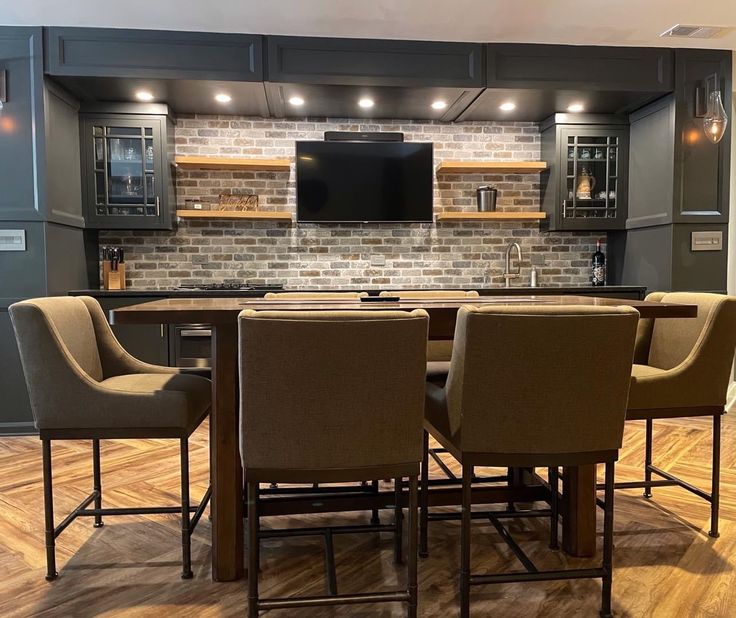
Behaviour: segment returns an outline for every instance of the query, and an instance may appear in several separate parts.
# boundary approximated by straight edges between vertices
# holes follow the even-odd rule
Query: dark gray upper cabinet
[[[36,174],[37,153],[43,152],[43,103],[42,28],[2,27],[0,31],[0,69],[5,70],[7,85],[7,98],[0,120],[0,211],[0,220],[42,220],[44,211],[42,179]]]
[[[732,52],[720,50],[675,50],[676,67],[674,136],[674,223],[728,222],[731,130],[733,124],[731,99],[732,87]],[[730,119],[725,135],[718,144],[713,144],[704,136],[702,118],[696,117],[696,96],[705,94],[705,79],[715,74],[720,87],[724,106]]]
[[[267,57],[266,94],[270,112],[274,117],[297,116],[428,119],[442,121],[453,121],[479,95],[485,82],[483,48],[482,44],[355,39],[312,38],[269,36],[267,40]],[[375,106],[367,110],[357,106],[359,98],[368,97],[375,101]],[[300,107],[289,106],[288,101],[291,96],[298,96],[306,102]],[[435,101],[442,101],[446,106],[437,110],[430,106]]]
[[[171,229],[172,215],[175,208],[175,189],[172,169],[173,161],[173,121],[164,105],[109,104],[80,114],[80,136],[82,148],[83,196],[87,226],[100,229]]]
[[[672,50],[664,48],[652,48],[518,44],[487,44],[487,88],[543,88],[621,91],[660,92],[672,90],[673,80]]]
[[[268,36],[267,41],[267,81],[286,83],[292,82],[316,84],[418,87],[447,87],[478,88],[484,85],[483,45],[473,43],[451,43],[439,42]]]
[[[623,229],[626,221],[627,209],[629,130],[627,118],[578,114],[557,114],[542,125],[542,158],[548,163],[548,170],[541,174],[541,193],[542,209],[549,215],[543,225],[547,230],[574,231],[590,231]]]
[[[51,27],[46,29],[46,47],[45,68],[47,73],[57,76],[83,76],[180,79],[198,79],[232,81],[263,81],[262,37],[258,35],[92,28]]]
[[[703,132],[702,118],[696,116],[696,100],[699,95],[704,98],[706,78],[715,74],[720,85],[724,106],[730,116],[731,104],[731,52],[715,50],[683,50],[675,51],[676,65],[675,92],[631,114],[630,199],[627,227],[631,229],[673,223],[695,223],[718,224],[728,222],[731,124],[720,143],[714,144],[707,139]]]

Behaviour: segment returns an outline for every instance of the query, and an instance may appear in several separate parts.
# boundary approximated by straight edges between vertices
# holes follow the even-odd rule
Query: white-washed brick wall
[[[518,242],[524,251],[523,279],[514,283],[527,284],[530,264],[537,265],[540,285],[581,285],[589,283],[589,259],[598,236],[585,233],[541,233],[537,223],[505,222],[418,224],[336,224],[327,225],[181,220],[174,231],[102,232],[99,243],[125,245],[129,286],[141,289],[169,288],[184,283],[227,281],[279,282],[290,288],[350,288],[458,286],[467,287],[501,284],[507,243]],[[541,138],[536,123],[492,122],[442,123],[398,120],[370,121],[343,119],[276,120],[225,116],[180,116],[175,132],[177,154],[268,157],[293,157],[295,140],[322,140],[324,131],[403,131],[407,141],[433,141],[435,164],[443,160],[538,160]],[[296,212],[294,166],[289,172],[177,171],[177,201],[181,208],[188,199],[216,202],[220,193],[257,193],[261,209]],[[434,187],[435,211],[475,210],[475,188],[490,183],[499,189],[498,210],[539,210],[539,174],[469,175],[437,176]],[[371,266],[371,256],[382,256],[385,265]]]

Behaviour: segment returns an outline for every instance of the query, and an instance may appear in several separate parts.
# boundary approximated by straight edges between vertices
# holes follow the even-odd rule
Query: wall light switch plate
[[[700,231],[700,232],[691,232],[691,251],[721,251],[723,248],[723,235],[722,231]]]
[[[0,230],[0,251],[26,251],[26,239],[25,230],[12,230],[7,229],[3,230]]]
[[[386,262],[386,258],[385,255],[379,254],[374,254],[370,256],[370,266],[385,266]]]

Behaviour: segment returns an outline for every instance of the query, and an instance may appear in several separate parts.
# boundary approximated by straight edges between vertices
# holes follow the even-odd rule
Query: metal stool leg
[[[460,590],[460,618],[469,618],[470,614],[470,547],[471,525],[471,491],[472,485],[473,467],[469,465],[463,465],[462,480],[461,532]]]
[[[652,490],[651,485],[647,485],[652,482],[652,473],[650,467],[652,464],[653,423],[652,419],[646,419],[645,442],[645,466],[644,473],[646,485],[643,496],[646,498],[652,498]]]
[[[182,521],[181,525],[183,561],[181,579],[191,579],[193,575],[191,568],[191,545],[190,522],[189,474],[188,439],[182,438],[180,442],[181,464],[181,477]]]
[[[602,580],[602,601],[600,614],[602,618],[610,618],[613,616],[611,608],[612,588],[612,579],[613,535],[614,501],[614,486],[615,466],[614,462],[607,462],[605,465],[605,489],[604,498],[605,502],[604,513],[603,556],[603,564],[604,574]]]
[[[258,605],[259,603],[258,580],[259,564],[259,519],[258,510],[259,488],[258,483],[248,482],[248,504],[247,502],[248,521],[248,618],[257,618],[259,611]]]
[[[429,437],[428,431],[424,431],[423,444],[423,453],[421,475],[421,491],[420,502],[421,506],[420,519],[420,529],[419,556],[424,557],[428,557],[428,519],[429,497],[429,453],[428,449]]]
[[[394,562],[400,565],[403,561],[402,553],[403,537],[403,511],[401,506],[402,492],[402,478],[396,478],[394,482],[395,492],[394,506],[395,518],[394,547]]]
[[[418,514],[418,478],[415,476],[409,478],[409,493],[408,526],[409,539],[408,546],[408,572],[407,576],[409,596],[408,618],[417,618],[417,603],[418,599],[417,586],[417,536],[418,528],[417,524]]]
[[[55,550],[55,538],[53,506],[53,491],[51,457],[51,440],[43,439],[42,444],[43,474],[44,496],[45,524],[45,542],[47,565],[46,581],[52,581],[58,577],[58,572],[56,571]]]
[[[550,549],[556,550],[559,549],[558,536],[559,512],[559,502],[558,498],[559,486],[559,471],[557,467],[552,467],[548,469],[548,475],[551,494],[550,505],[551,514],[550,525]]]
[[[101,467],[100,462],[100,443],[99,439],[92,439],[93,455],[93,488],[96,493],[94,504],[95,509],[102,509]],[[98,528],[104,525],[101,514],[94,517],[94,527]]]
[[[708,535],[714,538],[720,537],[719,530],[719,512],[720,490],[720,461],[721,439],[721,415],[714,415],[713,420],[713,442],[712,465],[711,513],[711,527]]]
[[[380,515],[378,509],[372,509],[372,516],[370,522],[373,525],[380,525]],[[372,480],[372,490],[376,495],[379,491],[379,480]]]

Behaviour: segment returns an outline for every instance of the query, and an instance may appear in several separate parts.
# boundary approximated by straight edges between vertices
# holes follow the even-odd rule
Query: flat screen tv
[[[424,222],[433,220],[433,152],[431,143],[302,141],[296,143],[297,209],[297,221],[318,223],[339,222]]]

